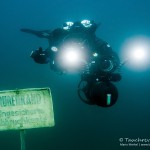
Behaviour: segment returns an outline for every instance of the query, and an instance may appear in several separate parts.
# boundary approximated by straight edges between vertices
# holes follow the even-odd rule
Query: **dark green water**
[[[150,1],[148,0],[143,1],[139,0],[130,0],[125,1],[121,0],[81,0],[72,1],[66,0],[57,0],[53,1],[47,0],[39,1],[41,0],[5,0],[1,0],[0,3],[0,84],[0,90],[4,90],[20,88],[45,87],[50,87],[52,91],[56,126],[52,128],[35,129],[27,130],[26,139],[26,146],[27,150],[110,150],[133,149],[149,149],[150,146],[137,147],[135,146],[120,146],[119,138],[123,138],[125,143],[125,138],[134,139],[150,139],[150,68],[142,72],[137,72],[126,67],[122,68],[123,80],[115,85],[119,88],[119,98],[117,103],[111,108],[104,108],[93,106],[89,106],[81,102],[77,95],[77,86],[81,76],[75,75],[66,75],[60,76],[50,70],[49,65],[39,65],[34,63],[29,56],[31,51],[34,50],[40,46],[46,48],[48,44],[46,40],[35,37],[31,35],[21,33],[18,29],[25,27],[36,29],[53,29],[60,26],[65,21],[69,20],[92,19],[97,22],[101,22],[101,26],[97,31],[97,36],[109,42],[115,51],[120,54],[123,43],[129,38],[133,36],[143,35],[150,38],[150,16]],[[19,131],[6,131],[4,132],[0,132],[0,150],[20,150]]]

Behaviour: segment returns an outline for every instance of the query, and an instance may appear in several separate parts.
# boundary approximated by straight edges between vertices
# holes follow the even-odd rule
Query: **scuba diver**
[[[108,43],[97,37],[95,33],[99,25],[93,21],[87,20],[80,21],[72,22],[67,22],[62,25],[62,27],[52,30],[46,30],[38,31],[30,29],[24,28],[20,31],[35,35],[39,37],[48,39],[49,43],[48,49],[43,50],[41,46],[36,50],[31,52],[31,58],[37,63],[41,64],[45,64],[49,63],[52,70],[53,70],[62,74],[72,71],[78,71],[81,75],[81,80],[78,87],[78,94],[81,100],[88,104],[95,104],[104,107],[109,107],[116,103],[118,97],[118,93],[117,88],[110,82],[116,82],[121,80],[121,76],[118,70],[120,69],[120,61],[118,56],[112,49]]]

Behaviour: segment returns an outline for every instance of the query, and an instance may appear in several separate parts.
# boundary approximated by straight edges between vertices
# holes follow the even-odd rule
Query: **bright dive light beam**
[[[64,59],[65,59],[67,63],[76,64],[79,60],[79,56],[80,58],[78,51],[74,50],[76,49],[71,48],[69,49],[66,51],[65,51],[64,55]]]
[[[123,47],[122,54],[123,59],[127,59],[128,60],[127,62],[127,66],[130,68],[138,70],[144,70],[150,66],[150,40],[148,38],[142,37],[139,37],[135,38],[129,39],[127,42],[126,41]]]
[[[60,54],[59,58],[61,66],[62,67],[67,70],[70,71],[75,71],[83,67],[84,64],[85,66],[85,54],[86,56],[84,49],[82,49],[79,45],[67,44],[63,47],[63,48]]]
[[[138,61],[142,62],[147,60],[147,56],[149,56],[147,54],[146,47],[143,46],[145,45],[138,45],[140,46],[137,45],[131,52],[130,54],[132,55],[130,56],[134,61]]]

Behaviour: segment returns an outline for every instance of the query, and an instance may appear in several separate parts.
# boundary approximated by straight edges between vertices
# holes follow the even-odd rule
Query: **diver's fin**
[[[25,28],[21,28],[23,29],[20,29],[20,31],[25,32],[31,34],[32,34],[41,38],[47,38],[47,39],[51,38],[51,31],[49,30],[45,30],[39,31]]]

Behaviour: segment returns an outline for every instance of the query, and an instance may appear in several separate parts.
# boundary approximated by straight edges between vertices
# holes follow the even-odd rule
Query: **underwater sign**
[[[4,91],[0,91],[0,130],[16,130],[34,128],[46,127],[50,127],[54,126],[54,117],[52,99],[51,93],[49,88],[33,88],[29,89],[23,89]]]

